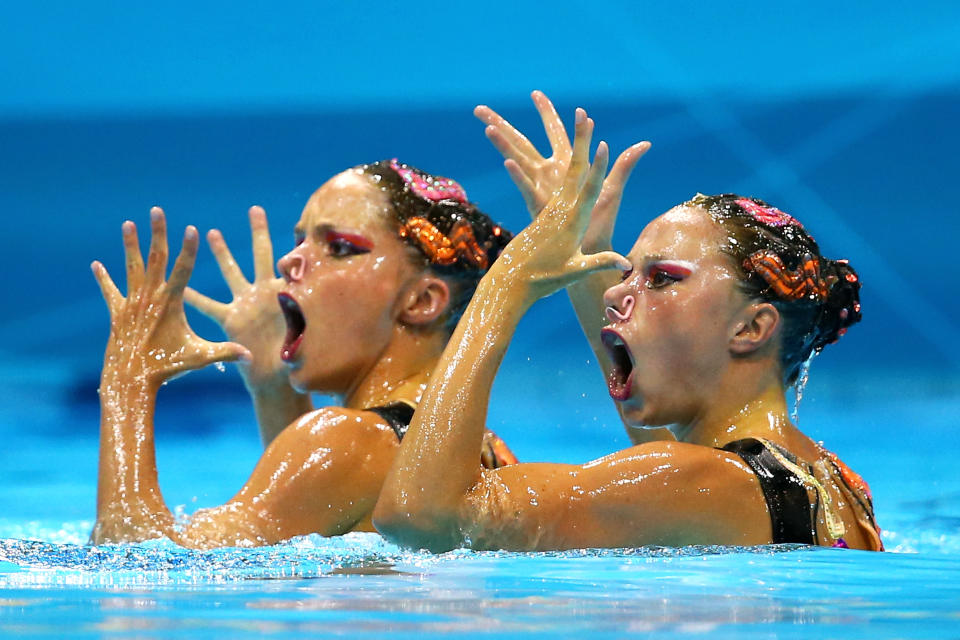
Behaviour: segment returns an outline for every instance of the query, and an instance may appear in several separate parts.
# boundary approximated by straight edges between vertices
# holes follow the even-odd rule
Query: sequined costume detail
[[[801,462],[779,445],[764,439],[747,438],[729,443],[722,448],[741,457],[754,472],[759,480],[770,515],[774,543],[792,543],[815,544],[840,548],[849,548],[845,539],[849,529],[841,517],[837,501],[847,502],[854,513],[856,522],[871,548],[882,551],[881,531],[875,520],[870,491],[865,481],[830,452],[820,447],[821,457],[815,466],[820,470],[820,479],[815,473],[814,467]],[[818,532],[817,521],[822,516],[824,533]],[[834,485],[836,493],[828,491],[826,484]]]
[[[395,158],[390,161],[390,167],[399,174],[408,188],[421,198],[435,202],[446,200],[452,200],[464,205],[468,204],[467,194],[460,184],[451,179],[424,174],[420,174],[410,167],[401,163]]]
[[[777,227],[792,225],[803,228],[801,223],[790,215],[775,207],[762,205],[747,198],[740,198],[734,201],[734,202],[747,212],[759,222],[766,225]]]

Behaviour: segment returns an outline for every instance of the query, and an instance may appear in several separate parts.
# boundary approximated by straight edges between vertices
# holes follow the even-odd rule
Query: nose
[[[604,293],[605,313],[608,320],[612,323],[624,322],[630,319],[636,302],[635,298],[621,283],[610,288]]]
[[[303,277],[305,271],[306,261],[299,253],[292,251],[278,261],[278,270],[287,282],[299,282]]]

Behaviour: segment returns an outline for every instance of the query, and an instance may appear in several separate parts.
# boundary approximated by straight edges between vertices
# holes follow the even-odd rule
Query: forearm
[[[155,454],[153,421],[157,389],[144,375],[118,376],[105,369],[100,388],[101,415],[97,507],[97,521],[92,537],[93,543],[143,540],[169,534],[174,519],[165,504],[158,484]]]
[[[419,405],[383,488],[374,515],[374,522],[380,532],[404,544],[435,549],[448,549],[462,543],[461,518],[467,493],[476,483],[481,472],[477,459],[485,431],[487,409],[492,383],[519,320],[528,306],[521,287],[496,280],[489,274],[480,284],[448,344]]]
[[[281,431],[301,416],[313,410],[312,402],[309,394],[302,394],[293,389],[284,374],[283,379],[269,385],[265,384],[254,387],[247,385],[247,389],[251,396],[263,446],[268,446]]]
[[[592,274],[581,280],[574,283],[567,287],[567,292],[581,327],[594,353],[606,384],[612,365],[609,355],[600,338],[602,329],[606,324],[603,297],[605,291],[616,283],[617,277],[614,272],[605,271]],[[627,435],[633,445],[655,441],[676,440],[667,428],[647,429],[625,425]]]
[[[596,358],[604,379],[604,384],[611,369],[611,363],[608,352],[603,346],[601,340],[601,331],[605,325],[603,296],[606,289],[616,283],[617,276],[614,272],[603,271],[591,274],[567,287],[567,292],[583,332]]]

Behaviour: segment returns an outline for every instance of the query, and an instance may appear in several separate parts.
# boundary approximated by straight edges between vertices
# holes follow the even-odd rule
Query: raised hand
[[[534,91],[531,96],[540,115],[552,150],[552,155],[548,158],[543,157],[532,143],[506,120],[487,106],[481,105],[475,108],[474,115],[487,125],[485,134],[505,159],[504,165],[523,197],[531,216],[535,217],[560,189],[570,164],[572,148],[565,128],[551,101],[541,91]]]
[[[183,293],[192,271],[197,254],[198,238],[196,229],[190,225],[185,231],[182,249],[176,260],[169,279],[165,279],[168,256],[165,215],[158,206],[151,209],[151,243],[146,267],[140,253],[136,225],[128,220],[122,227],[126,259],[127,296],[122,295],[101,262],[94,262],[91,266],[110,313],[111,329],[105,357],[103,375],[104,381],[114,384],[144,380],[153,386],[181,373],[221,361],[232,361],[251,356],[242,345],[227,342],[215,343],[199,338],[188,325],[183,308]]]
[[[485,133],[505,159],[504,166],[523,196],[531,216],[535,217],[561,188],[572,158],[572,149],[566,129],[551,101],[541,91],[534,91],[531,96],[540,115],[553,153],[548,159],[542,156],[533,144],[504,118],[485,105],[478,106],[474,111],[476,117],[487,124]],[[640,142],[628,148],[616,160],[592,213],[582,246],[584,253],[593,253],[610,249],[613,231],[624,185],[638,160],[650,147],[650,142]]]
[[[280,357],[280,349],[285,331],[285,324],[276,296],[283,290],[283,280],[275,276],[273,250],[265,212],[261,207],[255,206],[249,210],[254,262],[254,280],[250,283],[242,273],[219,230],[211,230],[207,235],[207,240],[233,297],[230,303],[218,302],[188,287],[185,292],[186,302],[219,324],[229,339],[247,347],[252,355],[252,362],[240,364],[240,371],[248,388],[253,389],[266,385],[286,383],[287,373]]]
[[[604,269],[629,268],[626,259],[610,250],[587,255],[582,250],[582,243],[589,224],[591,214],[603,188],[609,153],[605,142],[599,143],[592,165],[589,160],[589,150],[594,124],[583,109],[577,109],[575,139],[567,172],[561,187],[528,227],[511,242],[491,271],[521,278],[530,286],[533,297],[542,297],[579,279],[590,273]],[[610,197],[619,199],[623,184],[619,179],[611,180]]]

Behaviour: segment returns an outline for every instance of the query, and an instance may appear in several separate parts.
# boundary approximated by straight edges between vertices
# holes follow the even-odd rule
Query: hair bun
[[[827,297],[823,303],[817,326],[813,347],[815,351],[820,351],[828,344],[835,342],[846,333],[847,328],[861,320],[860,290],[861,286],[859,276],[847,260],[825,260],[821,261],[824,276],[831,284]]]
[[[360,170],[373,177],[389,197],[400,226],[398,234],[421,252],[438,271],[480,275],[493,263],[512,236],[509,231],[493,221],[468,200],[463,187],[451,179],[429,174],[415,167],[401,163],[396,158],[362,166]]]

